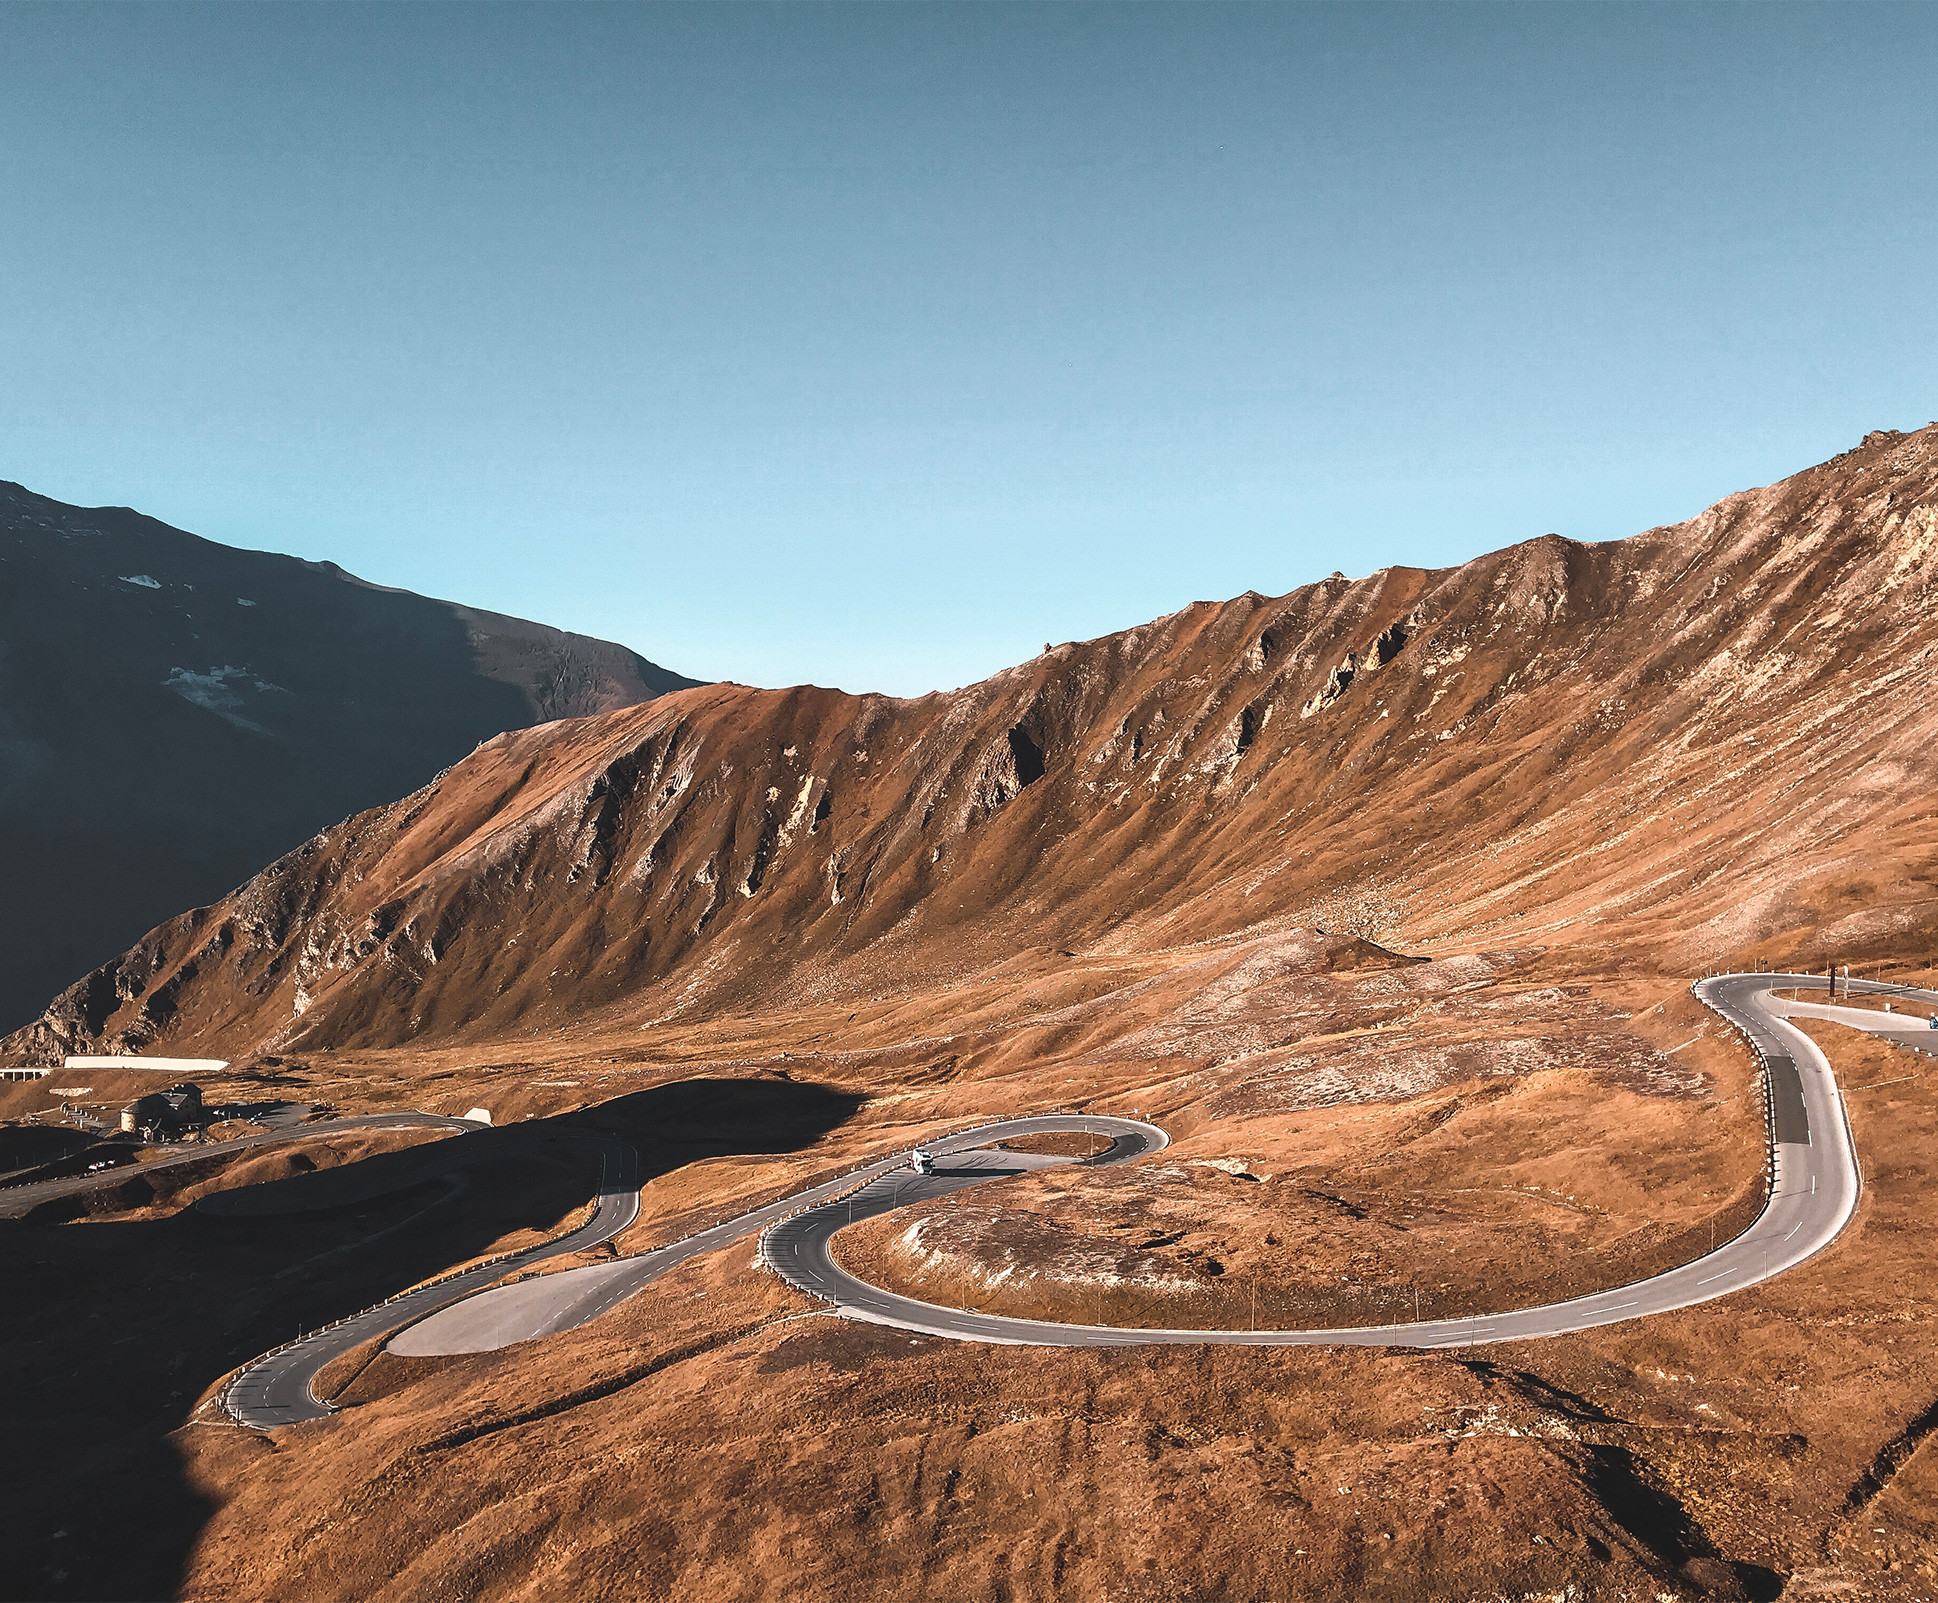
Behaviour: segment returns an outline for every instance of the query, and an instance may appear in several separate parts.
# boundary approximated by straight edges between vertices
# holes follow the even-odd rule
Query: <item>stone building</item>
[[[200,1128],[206,1121],[199,1086],[185,1082],[142,1096],[123,1108],[121,1129],[149,1140],[176,1140],[192,1129]]]

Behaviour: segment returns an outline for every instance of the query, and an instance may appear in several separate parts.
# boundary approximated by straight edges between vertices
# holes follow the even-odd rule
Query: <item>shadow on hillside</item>
[[[385,1154],[275,1186],[317,1185],[309,1212],[222,1218],[192,1209],[167,1218],[56,1225],[0,1221],[0,1271],[8,1290],[0,1363],[8,1379],[8,1450],[0,1464],[0,1504],[9,1511],[0,1543],[0,1598],[158,1599],[174,1595],[212,1506],[188,1481],[170,1436],[205,1389],[241,1361],[480,1254],[510,1230],[552,1231],[591,1195],[599,1158],[562,1135],[574,1127],[623,1135],[640,1148],[642,1183],[700,1158],[798,1149],[850,1117],[860,1099],[807,1083],[702,1079],[661,1086],[571,1114]],[[434,1177],[457,1165],[424,1163],[429,1153],[460,1157],[471,1184],[452,1197]],[[355,1243],[393,1225],[400,1227],[363,1251]]]

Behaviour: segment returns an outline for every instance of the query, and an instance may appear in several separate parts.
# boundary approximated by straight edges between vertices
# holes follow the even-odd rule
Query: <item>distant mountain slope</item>
[[[1673,976],[1763,956],[1818,965],[1922,950],[1938,915],[1929,819],[1938,759],[1938,625],[1925,589],[1938,542],[1938,424],[1912,435],[1887,434],[1773,487],[1732,496],[1690,522],[1588,547],[1549,535],[1438,573],[1402,568],[1186,610],[1123,634],[1058,648],[981,684],[916,700],[721,686],[493,741],[419,794],[336,827],[215,908],[175,919],[62,998],[7,1051],[372,1046],[564,1025],[603,1009],[637,1021],[896,993],[1001,966],[1026,947],[1144,952],[1313,924],[1417,952],[1570,941]]]
[[[506,730],[630,706],[693,682],[610,643],[363,582],[334,565],[220,546],[126,509],[76,509],[0,480],[0,923],[0,1030],[26,1022],[56,993],[170,915],[216,899],[328,823],[416,788],[485,740]]]

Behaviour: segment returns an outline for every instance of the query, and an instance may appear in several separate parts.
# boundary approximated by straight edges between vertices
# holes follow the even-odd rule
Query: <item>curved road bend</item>
[[[1156,1125],[1108,1116],[1065,1114],[1001,1121],[926,1143],[923,1148],[940,1160],[935,1176],[915,1176],[905,1151],[701,1231],[681,1241],[620,1262],[585,1267],[494,1290],[448,1308],[398,1333],[387,1349],[404,1357],[487,1351],[574,1328],[593,1319],[676,1266],[780,1222],[802,1209],[826,1203],[832,1218],[848,1223],[846,1194],[866,1179],[862,1197],[875,1192],[908,1203],[1030,1168],[1072,1161],[1029,1154],[982,1152],[975,1148],[1021,1136],[1075,1131],[1112,1137],[1115,1145],[1085,1162],[1091,1165],[1126,1162],[1165,1147],[1169,1137]],[[956,1166],[946,1161],[954,1154],[964,1155]],[[867,1217],[858,1201],[855,1219]]]
[[[638,1156],[634,1147],[610,1138],[577,1131],[576,1136],[599,1148],[603,1160],[596,1208],[589,1222],[565,1235],[416,1288],[241,1366],[222,1395],[223,1406],[239,1423],[261,1429],[325,1417],[334,1410],[316,1398],[311,1387],[317,1374],[329,1363],[355,1347],[491,1284],[505,1275],[558,1255],[594,1247],[620,1233],[638,1217],[640,1181]]]
[[[1822,976],[1743,974],[1709,978],[1694,986],[1696,996],[1747,1035],[1767,1075],[1773,1185],[1766,1208],[1742,1235],[1703,1258],[1644,1281],[1562,1302],[1500,1314],[1369,1327],[1310,1330],[1137,1329],[1016,1319],[956,1310],[883,1291],[846,1273],[833,1260],[829,1241],[849,1220],[849,1207],[814,1209],[773,1228],[762,1241],[766,1261],[797,1288],[834,1303],[841,1314],[925,1334],[995,1343],[1083,1346],[1195,1343],[1278,1345],[1454,1346],[1550,1336],[1684,1308],[1744,1289],[1805,1261],[1836,1238],[1855,1210],[1861,1182],[1848,1122],[1828,1060],[1810,1039],[1781,1017],[1785,1003],[1767,994],[1776,989],[1825,987]],[[917,1198],[913,1184],[898,1191],[877,1180],[852,1203],[856,1221]],[[1935,993],[1855,982],[1852,989],[1938,1001]]]
[[[353,1116],[292,1125],[209,1145],[197,1145],[140,1163],[115,1167],[88,1174],[27,1183],[0,1189],[0,1219],[20,1217],[45,1201],[77,1195],[179,1165],[206,1161],[246,1148],[365,1130],[407,1127],[446,1128],[459,1133],[488,1127],[468,1119],[411,1111],[392,1113]]]

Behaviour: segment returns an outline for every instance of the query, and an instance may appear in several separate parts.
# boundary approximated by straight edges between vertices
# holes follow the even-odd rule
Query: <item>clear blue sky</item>
[[[336,560],[366,577],[611,637],[693,675],[913,693],[973,680],[1055,642],[1128,626],[1191,602],[1400,562],[1441,566],[1551,529],[1583,540],[1623,536],[1937,413],[1938,9],[1879,6],[921,7],[11,6],[0,9],[0,474],[70,502],[130,504],[217,540]]]

